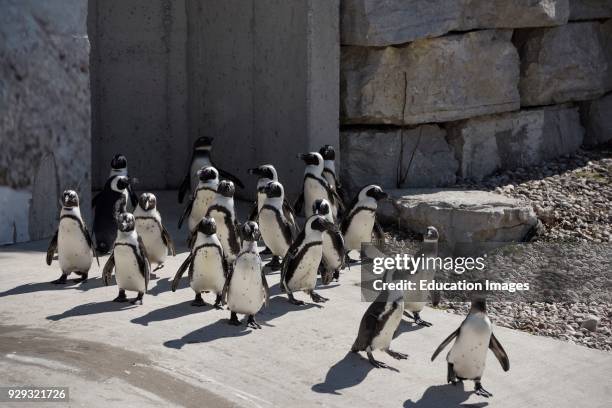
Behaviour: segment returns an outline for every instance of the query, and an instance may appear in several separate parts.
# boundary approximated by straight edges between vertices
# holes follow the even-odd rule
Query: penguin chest
[[[266,197],[265,193],[257,192],[257,208],[258,212],[262,210],[260,209],[263,207]]]
[[[215,191],[205,189],[197,191],[197,192],[189,218],[188,222],[190,231],[193,231],[201,220],[206,214],[210,205],[215,197]]]
[[[306,217],[307,218],[313,215],[313,203],[318,199],[325,199],[331,202],[326,189],[316,180],[310,177],[307,177],[304,182],[304,203],[305,207],[304,209]]]
[[[162,238],[162,232],[156,220],[148,218],[136,218],[135,223],[136,231],[141,238],[146,249],[147,255],[150,262],[159,263],[163,263],[167,257],[168,249]]]
[[[386,350],[388,349],[393,338],[393,336],[401,321],[404,308],[402,302],[397,302],[394,311],[394,303],[387,303],[384,313],[383,313],[380,318],[388,317],[380,332],[372,338],[371,349],[374,350]]]
[[[64,272],[88,272],[90,268],[92,260],[92,251],[78,221],[70,218],[64,218],[60,221],[58,233],[58,256],[60,267]]]
[[[190,283],[191,288],[197,293],[205,291],[211,291],[218,295],[222,292],[225,281],[225,276],[223,268],[223,263],[221,254],[218,248],[212,247],[206,247],[197,251],[193,261],[192,272]]]
[[[336,270],[340,268],[342,264],[343,260],[343,255],[335,248],[329,232],[324,232],[322,238],[322,255],[324,263],[326,268],[332,270]]]
[[[116,245],[114,250],[115,266],[115,271],[118,288],[126,290],[140,292],[146,292],[146,287],[144,275],[144,271],[141,272],[134,250],[131,246],[125,245]]]
[[[259,224],[261,235],[267,247],[271,250],[274,255],[284,257],[289,247],[290,243],[287,242],[280,225],[279,224],[279,220],[275,211],[266,208],[259,213]]]
[[[289,288],[292,292],[299,291],[313,291],[316,285],[318,268],[320,264],[322,255],[322,248],[321,244],[309,246],[304,252],[301,259],[295,266],[295,270],[291,278],[287,283]]]
[[[453,364],[454,371],[458,377],[466,379],[473,379],[481,377],[485,368],[487,355],[492,329],[489,319],[476,316],[470,315],[461,326],[460,333],[447,356],[447,361]]]
[[[335,180],[333,174],[329,171],[324,171],[323,174],[323,176],[332,189],[335,190],[336,188]]]
[[[237,259],[228,292],[228,297],[227,301],[229,309],[236,313],[250,315],[254,315],[260,310],[264,300],[264,292],[263,283],[261,275],[261,260],[258,255],[249,253],[242,255]]]
[[[367,242],[365,243],[371,242],[371,238],[375,220],[375,212],[371,211],[359,210],[352,218],[345,234],[345,242],[347,249],[354,250],[360,250],[362,243]]]

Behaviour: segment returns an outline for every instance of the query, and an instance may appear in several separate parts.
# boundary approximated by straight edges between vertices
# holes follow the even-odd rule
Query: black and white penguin
[[[117,302],[124,302],[128,301],[125,290],[134,291],[138,293],[137,297],[130,302],[141,305],[144,293],[146,293],[150,275],[150,266],[145,247],[142,240],[138,235],[135,228],[135,220],[133,215],[129,213],[123,213],[118,216],[119,231],[113,249],[112,253],[104,267],[102,276],[104,284],[107,286],[111,283],[112,272],[115,268],[116,279],[119,290],[119,295],[112,301]]]
[[[317,272],[322,259],[322,235],[324,231],[332,231],[337,230],[337,226],[319,215],[313,215],[306,220],[304,228],[293,242],[283,260],[280,283],[281,289],[287,293],[290,302],[297,305],[303,305],[304,301],[298,301],[294,297],[292,292],[303,291],[309,294],[311,298],[315,303],[324,302],[329,300],[314,292],[317,280]]]
[[[204,167],[214,167],[218,170],[219,176],[223,179],[229,179],[241,188],[244,188],[243,183],[235,176],[226,171],[219,168],[215,165],[211,157],[211,153],[213,138],[209,137],[200,137],[194,142],[192,154],[188,169],[183,181],[179,188],[178,199],[179,203],[182,203],[187,191],[195,192],[198,185],[198,171]]]
[[[321,274],[321,280],[323,284],[329,284],[332,279],[339,280],[339,271],[344,267],[346,255],[343,236],[339,230],[334,231],[324,231],[322,238],[323,245],[322,250],[322,261],[323,271]],[[333,218],[331,212],[331,208],[328,201],[323,199],[319,199],[315,201],[313,211],[314,213],[322,216],[333,224]]]
[[[455,339],[453,346],[447,355],[447,381],[454,384],[464,380],[475,380],[475,393],[484,397],[489,397],[493,396],[490,392],[484,389],[481,382],[486,363],[487,350],[491,349],[504,371],[508,371],[510,367],[509,359],[504,349],[493,333],[493,328],[486,311],[486,302],[484,298],[478,297],[472,301],[471,310],[458,329],[446,338],[435,351],[431,358],[432,362],[441,351]]]
[[[202,167],[197,173],[199,180],[197,187],[186,206],[183,214],[179,220],[178,227],[180,229],[185,218],[188,217],[188,226],[190,236],[201,220],[206,214],[210,205],[216,196],[217,189],[219,182],[219,174],[216,168],[209,166],[207,167]]]
[[[248,221],[241,226],[240,231],[243,243],[241,251],[237,257],[228,277],[224,291],[224,298],[231,313],[229,324],[240,325],[237,314],[243,314],[247,316],[247,326],[256,329],[262,328],[255,320],[255,316],[264,304],[268,306],[269,290],[261,259],[258,253],[257,241],[260,237],[258,225],[255,221]]]
[[[279,182],[273,181],[268,184],[264,190],[265,198],[262,206],[259,212],[259,226],[262,238],[265,244],[270,250],[274,257],[268,265],[273,270],[280,269],[280,259],[284,257],[296,235],[295,226],[287,219],[283,210],[284,192],[283,187]]]
[[[314,152],[299,154],[297,157],[304,161],[306,165],[304,175],[303,186],[302,191],[296,202],[294,207],[296,211],[300,211],[303,204],[306,218],[311,217],[314,202],[318,199],[326,199],[332,207],[332,215],[336,221],[339,213],[343,208],[343,203],[337,192],[331,188],[329,184],[323,175],[324,163],[321,154]]]
[[[211,217],[215,220],[217,227],[217,235],[223,248],[225,259],[231,265],[240,251],[240,245],[238,233],[238,222],[235,214],[234,199],[235,188],[233,182],[225,180],[221,180],[217,188],[217,193],[208,210],[206,216]]]
[[[376,220],[376,213],[379,201],[389,196],[377,185],[368,185],[360,190],[348,210],[347,216],[342,220],[341,229],[345,242],[345,246],[348,252],[352,250],[360,250],[362,243],[371,243],[373,231],[378,240],[384,240],[384,234],[382,229]]]
[[[332,189],[338,192],[338,194],[344,202],[346,199],[346,195],[337,176],[335,165],[335,159],[336,155],[334,146],[328,144],[321,147],[319,152],[324,160],[324,168],[322,173],[324,177]]]
[[[94,254],[97,257],[90,234],[82,218],[79,205],[79,199],[77,193],[72,190],[65,190],[62,195],[60,218],[58,227],[48,246],[46,260],[47,264],[51,265],[55,253],[58,252],[58,260],[62,271],[62,275],[51,283],[58,284],[62,284],[67,282],[67,278],[71,273],[75,273],[81,277],[74,282],[86,282]]]
[[[372,352],[376,350],[382,350],[392,357],[399,360],[403,359],[407,359],[407,355],[394,351],[390,350],[390,344],[397,329],[401,321],[403,310],[403,292],[397,290],[393,291],[381,291],[377,298],[367,309],[362,317],[357,337],[350,351],[357,353],[361,351],[365,351],[371,364],[377,368],[389,368],[385,363],[374,359]],[[391,282],[393,271],[387,271],[385,278],[385,282]]]
[[[102,191],[95,196],[92,201],[94,212],[93,233],[96,245],[96,250],[103,254],[110,252],[117,235],[117,219],[118,215],[127,211],[127,196],[125,192],[129,185],[129,181],[127,177],[123,176],[117,176],[108,179]]]
[[[108,180],[120,176],[127,177],[129,182],[130,180],[128,173],[128,168],[127,159],[124,155],[120,154],[116,154],[111,161],[111,168]],[[133,208],[135,208],[137,204],[138,198],[133,190],[130,181],[130,183],[124,192],[126,196],[126,202],[130,201]]]
[[[264,203],[266,196],[265,189],[270,182],[278,182],[277,172],[273,165],[266,164],[255,168],[249,169],[249,173],[258,177],[257,188],[257,200],[253,208],[249,217],[249,220],[255,220]],[[282,207],[285,218],[290,222],[296,234],[299,232],[299,228],[297,224],[295,212],[291,204],[284,198],[282,203]]]
[[[161,216],[157,208],[157,200],[155,195],[151,193],[143,193],[140,197],[134,213],[137,233],[141,238],[145,246],[150,265],[156,264],[155,271],[162,268],[169,252],[174,257],[176,254],[175,247],[170,235],[167,230],[163,225]]]
[[[178,270],[172,283],[172,292],[176,291],[182,276],[186,270],[190,270],[188,274],[190,285],[195,293],[195,298],[191,305],[194,306],[205,306],[206,304],[202,297],[202,292],[212,292],[217,296],[213,307],[217,309],[222,309],[222,295],[228,272],[228,266],[225,260],[223,249],[219,240],[216,234],[217,228],[215,220],[210,217],[204,217],[199,224],[197,228],[197,235],[190,254],[182,264]]]
[[[405,291],[404,314],[413,320],[418,325],[429,327],[433,324],[421,319],[420,314],[424,307],[428,299],[429,291],[425,290],[418,290],[414,291]],[[423,239],[423,247],[421,253],[416,256],[422,256],[426,263],[428,258],[436,258],[438,255],[438,243],[439,235],[437,229],[429,225]],[[413,274],[410,275],[410,280],[432,282],[435,277],[435,269],[433,263],[427,267],[427,262],[425,266],[421,268]]]

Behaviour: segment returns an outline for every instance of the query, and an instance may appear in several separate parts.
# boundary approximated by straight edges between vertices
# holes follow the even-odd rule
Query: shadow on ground
[[[66,284],[53,284],[49,282],[27,283],[0,293],[0,297],[4,297],[14,295],[33,293],[41,291],[64,290],[75,290],[86,291],[92,289],[97,288],[102,286],[102,280],[99,276],[95,278],[89,278],[85,283],[74,283],[70,278]]]
[[[114,302],[109,300],[109,301],[102,302],[88,303],[76,306],[60,314],[47,316],[47,320],[58,321],[67,318],[81,316],[100,314],[103,313],[116,312],[136,307],[129,302],[123,303]]]
[[[323,383],[316,384],[312,386],[312,390],[319,393],[325,393],[337,395],[342,395],[339,390],[350,388],[360,384],[367,376],[370,371],[375,368],[370,364],[368,360],[353,352],[348,352],[344,357],[330,368]]]
[[[466,391],[463,383],[455,385],[450,384],[431,386],[426,390],[420,400],[416,401],[408,400],[404,402],[403,407],[406,408],[438,408],[442,407],[449,408],[459,407],[482,408],[488,406],[488,402],[482,402],[471,404],[462,404],[474,393],[471,391]]]
[[[169,340],[163,343],[165,347],[179,349],[188,344],[206,343],[224,338],[239,337],[246,335],[252,332],[252,330],[246,326],[244,320],[240,326],[234,326],[229,324],[227,319],[221,319],[209,325],[189,333],[179,339]],[[229,311],[227,311],[228,315],[229,318]]]
[[[203,307],[199,307],[191,306],[191,300],[189,301],[171,305],[151,311],[144,315],[131,320],[132,323],[140,324],[147,327],[149,323],[175,319],[181,317],[197,313],[205,312],[211,310],[212,306],[208,305]]]

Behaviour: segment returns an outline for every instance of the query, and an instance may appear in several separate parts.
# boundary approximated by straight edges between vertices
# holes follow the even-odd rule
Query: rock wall
[[[612,139],[610,96],[612,81],[612,0],[387,0],[343,0],[341,6],[341,56],[340,99],[342,171],[346,185],[354,192],[359,186],[375,182],[387,187],[444,187],[463,179],[479,179],[496,171],[532,165],[576,150],[583,144],[593,145]],[[408,143],[420,129],[425,129],[418,142]],[[405,158],[413,158],[410,169],[397,170],[411,161]]]

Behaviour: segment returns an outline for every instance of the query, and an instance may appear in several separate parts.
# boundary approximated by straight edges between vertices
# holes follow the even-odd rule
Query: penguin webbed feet
[[[235,326],[239,326],[241,324],[236,313],[235,312],[231,312],[231,316],[229,320],[228,319],[228,324]]]
[[[55,280],[50,282],[52,284],[66,284],[67,282],[67,275],[63,274],[59,277],[59,278]]]
[[[414,312],[414,321],[417,325],[425,327],[431,327],[432,325],[432,323],[422,320],[418,312]]]
[[[83,272],[74,272],[81,277],[72,280],[73,283],[84,283],[86,282],[88,278],[88,274]]]
[[[221,310],[223,309],[222,294],[218,294],[216,297],[215,302],[213,305],[213,308],[217,310]]]
[[[248,318],[247,323],[247,327],[249,327],[253,329],[261,329],[261,325],[258,323],[256,321],[253,315],[249,315]]]
[[[130,302],[131,304],[136,305],[142,305],[143,303],[143,297],[144,293],[143,292],[139,292],[136,298],[132,299]]]
[[[280,270],[282,263],[281,265],[280,257],[275,255],[274,255],[271,260],[267,265],[267,266],[271,271],[275,271]]]
[[[191,306],[200,307],[202,307],[206,305],[206,304],[203,299],[201,293],[197,293],[195,296],[195,299],[191,302]]]
[[[298,300],[294,297],[292,293],[288,293],[288,302],[294,305],[301,306],[305,304],[305,302],[300,300]]]
[[[408,359],[408,355],[406,354],[391,350],[392,349],[387,349],[386,352],[387,354],[397,360],[403,360]]]
[[[390,368],[386,363],[376,360],[373,356],[372,352],[368,351],[367,352],[367,356],[370,363],[376,368]]]
[[[456,385],[460,383],[460,382],[463,382],[457,378],[455,373],[454,371],[453,364],[449,363],[447,363],[447,383],[452,383],[450,384]]]
[[[113,298],[113,302],[123,303],[128,301],[125,291],[126,290],[120,289],[119,292],[118,296],[114,299]]]
[[[480,381],[479,380],[475,380],[475,386],[474,390],[475,394],[483,397],[488,398],[493,396],[494,395],[485,389],[484,389]]]
[[[309,294],[313,302],[318,303],[323,303],[328,301],[329,299],[322,296],[313,291],[310,291]]]
[[[156,268],[151,271],[154,272],[162,269],[166,266],[162,263],[158,264]],[[155,274],[151,273],[151,276],[155,276],[153,275]]]

